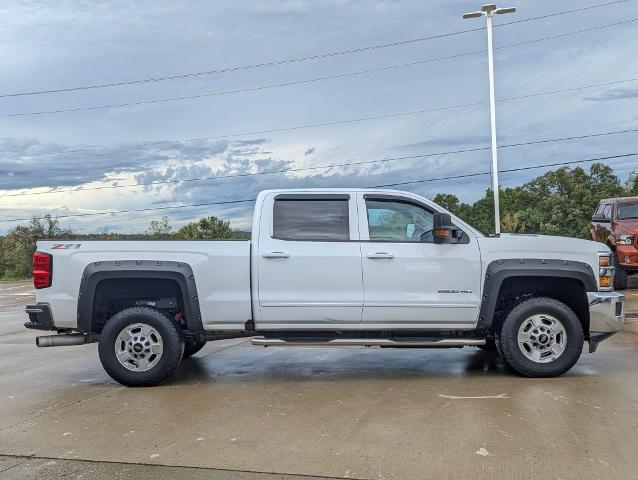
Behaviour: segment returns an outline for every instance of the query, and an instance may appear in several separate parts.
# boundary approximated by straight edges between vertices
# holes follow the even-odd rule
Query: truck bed
[[[242,328],[247,320],[251,319],[250,260],[250,241],[218,241],[214,240],[170,241],[99,241],[70,240],[66,241],[38,241],[37,246],[38,251],[53,254],[53,279],[51,287],[37,291],[37,302],[55,304],[54,321],[57,328],[74,328],[77,324],[78,295],[83,272],[88,265],[94,262],[135,261],[167,261],[184,262],[192,268],[195,278],[204,328],[208,330]]]

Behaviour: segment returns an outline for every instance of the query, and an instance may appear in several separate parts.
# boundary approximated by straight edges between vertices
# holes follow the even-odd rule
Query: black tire
[[[626,290],[628,282],[628,277],[627,273],[620,265],[618,261],[616,252],[612,251],[611,259],[612,265],[615,268],[614,273],[614,280],[613,285],[615,290]]]
[[[552,298],[540,297],[524,301],[511,310],[501,326],[500,346],[504,360],[516,371],[520,374],[527,377],[553,377],[561,375],[571,369],[578,360],[582,352],[584,337],[582,326],[576,314],[565,304]],[[561,322],[565,330],[566,340],[563,352],[555,359],[546,363],[537,362],[527,357],[523,352],[518,342],[518,332],[524,321],[537,314],[543,314],[550,315]]]
[[[208,342],[204,341],[200,341],[198,342],[186,342],[185,344],[184,351],[182,359],[185,359],[190,357],[201,350],[206,344]]]
[[[115,380],[124,385],[133,387],[157,385],[171,375],[180,363],[184,349],[184,343],[176,324],[159,311],[143,307],[134,307],[120,311],[107,322],[101,334],[98,348],[100,360],[106,372]],[[125,367],[118,359],[116,355],[116,342],[119,335],[126,327],[137,323],[141,323],[151,326],[159,335],[163,350],[156,364],[146,371],[132,371]]]
[[[495,345],[498,353],[501,358],[503,358],[503,354],[500,338],[497,337],[495,341]]]

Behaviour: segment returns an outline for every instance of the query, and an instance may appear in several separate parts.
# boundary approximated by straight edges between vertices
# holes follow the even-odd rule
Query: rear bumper
[[[25,323],[24,326],[29,329],[44,330],[56,330],[51,312],[50,306],[45,303],[39,303],[34,305],[27,305],[25,310],[29,317],[29,322]]]
[[[613,292],[587,292],[589,305],[590,319],[589,338],[590,352],[594,352],[599,342],[609,337],[620,330],[624,322],[624,295],[620,293],[612,291]]]

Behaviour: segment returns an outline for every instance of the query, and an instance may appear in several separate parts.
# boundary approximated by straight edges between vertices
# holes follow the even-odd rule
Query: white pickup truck
[[[168,377],[184,358],[195,353],[209,340],[250,336],[254,345],[278,346],[478,347],[498,351],[508,365],[521,374],[530,377],[561,375],[577,362],[586,339],[592,353],[600,341],[620,330],[624,319],[623,295],[613,291],[613,270],[609,248],[600,243],[570,238],[506,234],[488,237],[427,199],[411,193],[376,189],[302,189],[262,191],[256,200],[251,241],[39,241],[33,258],[37,304],[27,306],[27,328],[58,331],[56,335],[37,337],[39,347],[99,342],[99,357],[108,374],[122,384],[133,386],[155,385]]]

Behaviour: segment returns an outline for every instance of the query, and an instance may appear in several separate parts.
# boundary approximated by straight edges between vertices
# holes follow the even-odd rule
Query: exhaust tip
[[[36,345],[39,347],[70,346],[77,345],[81,345],[89,343],[97,342],[100,337],[96,335],[79,333],[72,333],[70,334],[62,334],[36,337]]]

